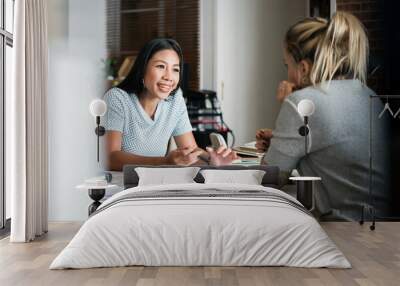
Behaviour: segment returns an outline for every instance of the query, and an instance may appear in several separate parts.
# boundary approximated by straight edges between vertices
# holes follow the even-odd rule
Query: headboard
[[[279,167],[275,166],[262,165],[244,166],[237,165],[217,166],[219,167],[213,166],[204,165],[202,166],[196,166],[201,168],[201,170],[209,169],[232,170],[247,170],[251,169],[256,170],[262,170],[266,172],[262,180],[262,185],[267,187],[280,188],[280,172]],[[123,168],[123,175],[124,189],[138,186],[139,178],[135,170],[136,167],[159,168],[178,168],[182,166],[171,165],[165,166],[154,166],[132,165],[125,165]],[[194,180],[198,183],[204,183],[204,179],[199,171]]]

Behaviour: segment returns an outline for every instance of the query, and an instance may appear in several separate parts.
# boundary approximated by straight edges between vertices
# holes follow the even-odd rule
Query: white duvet
[[[50,269],[106,267],[134,265],[157,266],[204,266],[208,265],[221,266],[282,266],[350,268],[350,264],[341,252],[330,239],[314,218],[294,205],[299,203],[293,198],[278,190],[261,186],[230,184],[194,184],[137,187],[126,190],[111,197],[100,206],[98,212],[87,220],[72,240],[51,264]],[[224,197],[204,197],[177,196],[170,198],[143,198],[118,201],[122,198],[145,193],[137,193],[153,191],[163,192],[172,190],[188,191],[205,193],[209,190],[236,192],[249,190],[266,192],[273,199],[228,196]],[[275,195],[287,199],[291,204],[285,203],[279,199],[274,199]]]

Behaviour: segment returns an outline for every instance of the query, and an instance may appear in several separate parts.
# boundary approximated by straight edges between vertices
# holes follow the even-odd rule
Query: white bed
[[[295,199],[276,189],[262,186],[231,184],[203,184],[194,183],[157,186],[144,186],[127,189],[106,200],[94,215],[87,220],[73,239],[52,263],[49,269],[105,267],[136,265],[157,266],[278,266],[350,268],[350,263],[322,229],[319,224]]]

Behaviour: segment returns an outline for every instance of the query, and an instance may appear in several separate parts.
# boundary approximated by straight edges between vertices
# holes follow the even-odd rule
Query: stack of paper
[[[244,145],[236,147],[233,148],[233,150],[237,152],[238,155],[241,155],[255,157],[262,157],[264,154],[264,152],[258,152],[255,146],[255,141],[247,143],[244,144]]]

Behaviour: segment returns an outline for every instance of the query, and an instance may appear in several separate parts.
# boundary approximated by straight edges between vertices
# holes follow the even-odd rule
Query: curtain
[[[7,125],[6,130],[6,180],[10,180],[7,185],[11,188],[11,242],[26,242],[30,241],[46,232],[48,228],[48,163],[47,108],[47,73],[48,59],[47,36],[47,16],[45,0],[19,0],[15,2],[14,29],[14,56],[13,89],[9,104],[10,108],[6,114]]]

